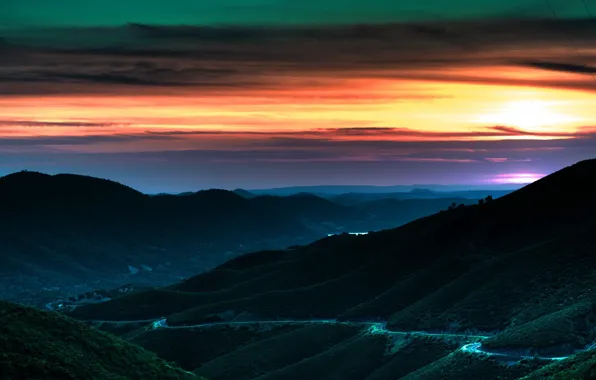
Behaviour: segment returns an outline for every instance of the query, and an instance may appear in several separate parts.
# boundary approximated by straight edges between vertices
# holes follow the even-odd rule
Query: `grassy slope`
[[[0,378],[17,379],[113,379],[200,379],[200,377],[175,367],[150,352],[112,336],[55,313],[44,312],[10,303],[0,302]]]
[[[384,336],[359,335],[352,338],[345,340],[321,353],[283,368],[255,378],[255,380],[302,380],[313,379],[346,380],[360,380],[365,377],[385,361],[384,353],[388,342]]]
[[[478,379],[487,380],[516,380],[532,371],[536,365],[526,365],[508,366],[489,358],[463,353],[458,351],[444,357],[428,365],[401,378],[401,380],[434,380],[441,379],[474,380]]]
[[[400,378],[425,366],[449,354],[460,346],[452,342],[421,337],[412,339],[402,346],[397,349],[389,360],[383,365],[373,371],[365,380],[391,380]]]
[[[282,326],[263,331],[247,326],[232,328],[225,326],[218,326],[213,328],[182,330],[149,330],[139,334],[135,334],[129,339],[134,343],[156,353],[163,358],[170,361],[176,361],[182,368],[191,371],[210,361],[232,353],[238,349],[272,337],[294,331],[298,327],[290,326]],[[238,363],[234,362],[233,368],[237,367]]]
[[[500,330],[506,327],[519,326],[574,305],[579,302],[588,302],[595,297],[596,280],[591,274],[590,268],[596,265],[596,246],[592,231],[588,233],[522,250],[498,257],[465,273],[436,291],[420,298],[414,303],[394,314],[390,322],[390,326],[405,328],[421,327],[428,329],[444,328],[453,321],[458,323],[460,329],[474,327],[485,331]]]
[[[390,285],[390,279],[386,277],[375,275],[376,271],[363,267],[338,278],[327,281],[316,285],[288,290],[280,290],[262,293],[253,296],[214,303],[196,307],[170,316],[167,320],[173,324],[191,324],[223,311],[232,310],[236,312],[247,312],[261,319],[297,318],[302,319],[323,318],[336,316],[353,305],[365,301],[373,294],[380,292]]]
[[[577,354],[568,359],[550,364],[541,368],[522,378],[522,380],[585,380],[596,379],[596,351],[592,350]]]
[[[596,336],[593,328],[596,318],[595,314],[596,308],[593,302],[579,302],[561,310],[548,314],[524,324],[512,326],[496,336],[485,341],[483,345],[490,348],[509,347],[529,347],[540,348],[561,345],[569,345],[569,349],[578,349],[595,340]]]
[[[200,366],[196,372],[212,380],[248,380],[273,371],[277,371],[300,361],[317,356],[331,347],[352,337],[358,333],[358,329],[342,326],[313,325],[301,328],[281,334],[269,336],[230,352]]]

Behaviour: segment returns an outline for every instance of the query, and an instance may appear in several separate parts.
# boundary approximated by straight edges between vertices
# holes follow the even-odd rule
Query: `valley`
[[[225,190],[208,190],[182,195],[146,195],[119,183],[91,177],[70,175],[49,175],[33,172],[19,172],[0,178],[0,211],[4,217],[0,222],[0,299],[40,306],[77,296],[86,292],[105,291],[129,284],[139,287],[166,286],[208,270],[244,253],[267,249],[279,249],[308,243],[331,234],[360,230],[369,231],[393,227],[447,207],[454,202],[475,202],[470,200],[449,198],[422,200],[427,206],[411,209],[410,200],[396,201],[379,211],[365,202],[349,207],[313,195],[305,194],[284,197],[270,196],[247,197]]]
[[[167,347],[179,330],[202,336],[209,330],[209,342],[217,342],[233,330],[262,321],[278,321],[263,330],[280,329],[306,344],[315,337],[309,329],[316,327],[298,321],[323,320],[321,329],[347,329],[353,332],[345,348],[347,356],[353,346],[370,353],[369,362],[354,379],[373,374],[373,368],[390,364],[386,360],[398,360],[399,355],[387,357],[374,340],[382,336],[396,335],[430,339],[449,342],[442,356],[411,373],[419,372],[414,378],[431,379],[437,371],[455,371],[454,364],[470,354],[471,377],[489,369],[503,378],[520,379],[552,361],[566,362],[578,356],[591,354],[596,335],[592,326],[596,321],[596,281],[593,276],[596,222],[593,217],[596,205],[590,195],[596,188],[596,161],[586,161],[564,169],[511,194],[487,203],[449,209],[394,229],[360,235],[346,234],[330,236],[310,244],[289,249],[254,252],[231,260],[208,272],[169,286],[122,296],[103,303],[84,305],[66,313],[72,317],[85,321],[102,320],[104,326],[121,325],[113,330],[154,350],[161,345]],[[274,371],[263,369],[255,379],[286,378],[290,369],[310,368],[335,350],[333,344],[314,355],[307,363],[287,361]],[[222,352],[222,358],[209,357],[209,361],[235,363],[260,350],[270,352],[253,338],[255,346],[245,341],[234,347],[239,353]],[[229,379],[197,357],[187,369],[215,379]],[[162,321],[166,328],[142,333],[124,321]],[[361,336],[365,325],[383,334]],[[168,359],[176,360],[178,348],[170,348]],[[330,332],[317,332],[317,339],[325,337]],[[396,378],[387,373],[373,378]],[[564,198],[568,192],[575,192],[575,198]],[[188,350],[194,344],[189,342],[183,345]],[[289,343],[282,339],[280,349]]]
[[[261,250],[232,258],[212,269],[164,286],[126,286],[108,291],[89,292],[46,307],[93,329],[133,343],[190,373],[212,380],[308,380],[315,374],[320,380],[469,379],[559,379],[555,373],[589,373],[596,360],[596,281],[591,270],[596,264],[596,204],[592,195],[596,190],[596,159],[575,164],[501,198],[444,209],[396,228],[360,233],[353,229],[289,248]],[[575,197],[565,197],[571,191]]]

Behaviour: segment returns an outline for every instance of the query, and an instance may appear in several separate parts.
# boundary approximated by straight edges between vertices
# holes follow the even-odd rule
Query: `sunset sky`
[[[24,169],[53,173],[68,172],[114,179],[146,192],[174,192],[213,188],[257,188],[298,185],[339,184],[496,184],[529,182],[579,160],[596,157],[596,4],[591,0],[364,0],[100,0],[1,0],[0,5],[0,175]]]

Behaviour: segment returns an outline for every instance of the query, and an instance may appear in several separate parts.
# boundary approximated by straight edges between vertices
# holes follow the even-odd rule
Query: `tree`
[[[482,198],[478,200],[478,204],[480,205],[484,205],[485,201],[486,200]]]
[[[493,199],[492,195],[488,195],[485,199],[486,203],[492,202],[493,200]]]

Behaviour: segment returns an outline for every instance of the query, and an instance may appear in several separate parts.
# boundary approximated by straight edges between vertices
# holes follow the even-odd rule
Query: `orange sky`
[[[444,182],[519,182],[533,179],[580,159],[589,158],[596,149],[596,71],[591,64],[596,58],[596,50],[586,26],[575,21],[568,27],[577,47],[571,49],[555,23],[496,20],[419,25],[395,24],[382,26],[296,29],[243,29],[240,35],[225,28],[210,30],[205,38],[203,29],[168,27],[154,29],[137,26],[87,31],[84,40],[69,40],[62,29],[49,49],[44,39],[27,45],[0,42],[0,52],[7,50],[0,60],[0,151],[9,158],[0,163],[5,172],[22,168],[70,171],[121,176],[123,181],[140,167],[132,162],[167,162],[185,168],[200,167],[210,186],[240,186],[248,164],[272,185],[279,182],[279,174],[293,170],[303,177],[289,177],[281,182],[362,181],[390,184],[417,181]],[[121,46],[103,46],[96,41],[109,32]],[[155,166],[145,166],[146,176],[156,177]],[[198,174],[186,171],[189,185]],[[161,178],[171,172],[164,164]]]
[[[139,141],[125,150],[182,149],[202,147],[224,141],[229,149],[230,139],[255,138],[243,132],[261,132],[271,137],[290,132],[299,132],[320,134],[322,130],[357,128],[392,128],[418,131],[418,135],[395,135],[382,129],[373,135],[328,134],[332,139],[398,139],[402,140],[516,138],[559,138],[563,135],[582,132],[581,128],[592,125],[596,116],[596,92],[579,91],[523,86],[439,82],[396,79],[366,79],[331,80],[315,88],[294,83],[277,90],[252,90],[203,96],[192,94],[181,96],[103,96],[99,95],[55,96],[23,96],[0,99],[2,114],[0,133],[2,137],[69,136],[126,134],[143,134],[147,132],[180,131],[215,131],[215,135],[188,135],[183,138],[165,142]],[[522,130],[514,136],[474,136],[473,132],[488,133],[487,128],[500,125]],[[94,146],[79,146],[86,151],[114,151],[123,143],[99,143]],[[502,77],[544,75],[538,68],[504,72]],[[26,121],[45,122],[45,125],[30,125]],[[481,76],[487,73],[479,71],[467,74]],[[576,74],[576,80],[586,80]],[[527,136],[523,131],[537,134]]]

